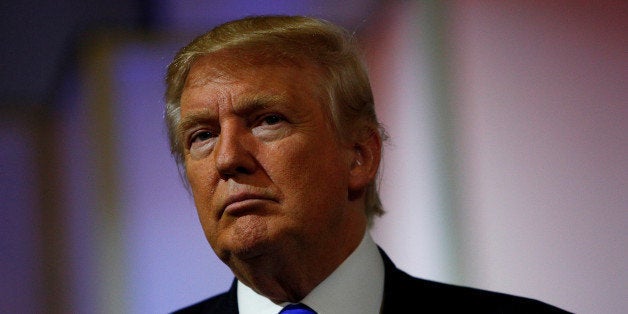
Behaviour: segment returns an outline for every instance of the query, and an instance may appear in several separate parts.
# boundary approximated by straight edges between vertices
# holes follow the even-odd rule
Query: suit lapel
[[[220,300],[220,302],[216,305],[216,309],[218,313],[231,314],[237,314],[239,313],[237,297],[237,279],[234,279],[230,288],[227,292],[224,298]]]

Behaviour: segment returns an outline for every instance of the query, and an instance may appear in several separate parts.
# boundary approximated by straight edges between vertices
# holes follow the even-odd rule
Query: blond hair
[[[180,120],[180,100],[187,75],[193,63],[198,57],[227,49],[245,52],[264,62],[291,62],[295,64],[311,64],[322,70],[320,85],[328,97],[327,103],[333,126],[341,140],[346,141],[377,132],[382,139],[386,138],[385,131],[378,121],[375,111],[372,92],[366,68],[354,37],[345,30],[329,22],[319,19],[301,16],[253,16],[225,23],[198,37],[178,52],[168,68],[166,80],[167,87],[165,95],[166,101],[165,121],[167,125],[171,151],[178,165],[184,170],[183,147],[176,131]],[[377,190],[376,179],[367,186],[365,193],[365,212],[371,223],[374,217],[384,213]]]

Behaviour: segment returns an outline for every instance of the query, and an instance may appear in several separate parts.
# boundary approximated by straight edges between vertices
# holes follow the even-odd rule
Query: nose
[[[214,149],[215,155],[215,166],[222,179],[228,179],[243,175],[252,174],[258,166],[253,153],[251,145],[255,145],[252,141],[251,137],[247,136],[248,133],[245,127],[234,124],[230,124],[222,127],[218,140]]]

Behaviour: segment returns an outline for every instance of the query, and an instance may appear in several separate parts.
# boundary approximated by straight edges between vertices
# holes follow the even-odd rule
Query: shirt
[[[367,231],[361,242],[351,255],[331,274],[308,294],[301,302],[309,306],[319,314],[337,313],[356,314],[375,314],[379,313],[383,298],[384,282],[384,267],[382,258],[376,245]],[[238,307],[241,314],[277,314],[287,303],[277,305],[265,297],[258,294],[250,288],[238,281],[237,288]]]

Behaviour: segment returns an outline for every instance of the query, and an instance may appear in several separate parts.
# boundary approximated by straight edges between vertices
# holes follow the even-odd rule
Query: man
[[[368,229],[374,218],[383,212],[376,189],[376,181],[385,134],[376,117],[369,81],[354,41],[345,31],[325,21],[305,17],[268,16],[246,18],[224,24],[197,38],[178,53],[167,71],[166,114],[172,153],[184,172],[192,192],[204,233],[215,253],[232,271],[236,277],[229,291],[183,309],[178,313],[277,313],[290,304],[304,305],[317,313],[397,313],[406,308],[410,313],[433,310],[437,312],[479,311],[485,313],[525,312],[530,313],[559,313],[564,311],[537,301],[508,295],[432,282],[414,278],[399,270],[370,237]]]

